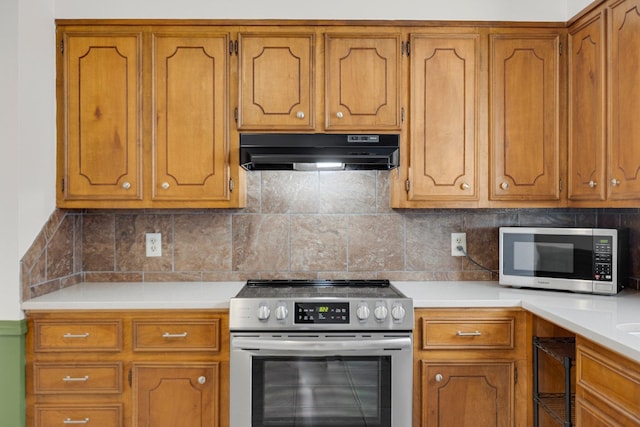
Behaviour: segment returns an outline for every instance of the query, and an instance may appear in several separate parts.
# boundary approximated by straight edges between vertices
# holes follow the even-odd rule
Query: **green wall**
[[[25,346],[26,320],[19,321],[0,321],[0,426],[24,427],[26,423],[25,380]]]

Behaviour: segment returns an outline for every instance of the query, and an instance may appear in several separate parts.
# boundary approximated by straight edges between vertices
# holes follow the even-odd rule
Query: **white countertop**
[[[21,308],[26,311],[33,310],[74,310],[93,309],[100,310],[135,309],[197,309],[228,308],[230,298],[236,295],[246,282],[148,282],[144,283],[116,282],[94,282],[78,284],[38,297],[23,302]]]
[[[640,291],[626,290],[615,296],[602,296],[538,290],[525,290],[500,286],[495,282],[393,282],[394,286],[413,299],[415,308],[462,307],[522,307],[536,315],[598,343],[632,359],[640,362]],[[193,309],[228,308],[230,299],[241,289],[243,282],[109,283],[82,283],[23,302],[22,310],[41,310],[160,309]],[[628,329],[637,330],[637,334],[628,333],[621,324]]]

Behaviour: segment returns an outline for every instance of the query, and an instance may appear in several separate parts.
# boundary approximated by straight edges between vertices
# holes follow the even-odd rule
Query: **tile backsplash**
[[[389,207],[389,173],[372,171],[313,172],[265,171],[247,173],[248,200],[246,209],[222,210],[56,210],[21,261],[22,299],[28,299],[83,281],[243,281],[250,278],[387,278],[393,280],[496,280],[498,275],[482,269],[462,257],[450,257],[450,233],[467,232],[467,252],[478,264],[495,271],[498,267],[498,226],[523,225],[626,227],[630,229],[632,286],[637,288],[640,280],[640,209],[450,209],[394,210]],[[149,232],[162,233],[162,257],[145,257],[145,234]]]

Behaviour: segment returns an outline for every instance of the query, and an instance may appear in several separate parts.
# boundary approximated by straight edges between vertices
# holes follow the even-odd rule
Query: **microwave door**
[[[591,281],[593,276],[593,240],[592,236],[578,235],[534,234],[503,234],[503,253],[502,274],[509,276],[580,280],[586,280]]]

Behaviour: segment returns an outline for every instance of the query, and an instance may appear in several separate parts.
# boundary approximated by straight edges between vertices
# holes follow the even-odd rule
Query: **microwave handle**
[[[412,340],[408,337],[402,337],[371,340],[350,340],[328,341],[288,340],[267,340],[258,338],[244,337],[236,337],[231,339],[231,347],[242,349],[263,350],[294,351],[352,351],[412,348]]]

